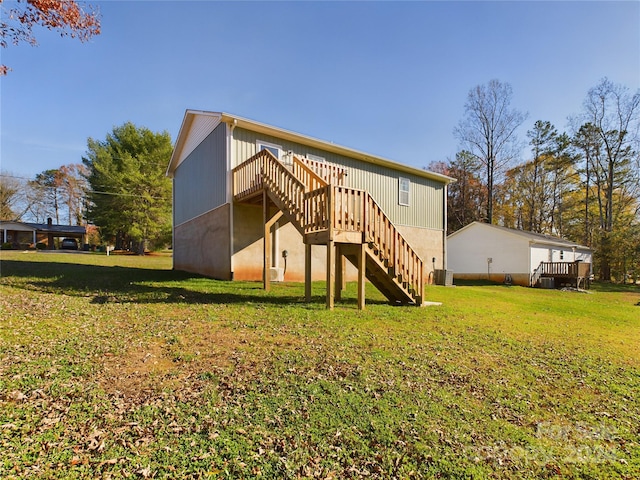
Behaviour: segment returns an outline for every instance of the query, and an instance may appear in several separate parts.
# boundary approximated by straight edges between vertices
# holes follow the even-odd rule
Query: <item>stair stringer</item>
[[[386,266],[384,260],[381,260],[372,247],[367,245],[365,249],[365,276],[392,304],[409,304],[422,305],[422,296],[413,294],[408,288],[404,286],[394,273],[391,268]],[[349,245],[342,244],[340,247],[344,256],[357,268],[360,268],[357,253],[350,248]]]

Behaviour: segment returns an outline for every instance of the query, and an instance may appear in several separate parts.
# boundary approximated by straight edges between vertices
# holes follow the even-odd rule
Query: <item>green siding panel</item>
[[[301,157],[310,154],[323,157],[328,162],[340,165],[346,168],[348,173],[345,182],[347,186],[368,191],[389,217],[395,224],[442,230],[444,223],[444,184],[416,175],[396,171],[390,168],[354,158],[348,157],[287,141],[274,137],[239,128],[234,129],[234,144],[235,158],[231,160],[234,167],[256,153],[256,142],[259,140],[274,144],[281,145],[284,151],[292,151]],[[409,178],[411,182],[409,206],[399,205],[399,177]]]

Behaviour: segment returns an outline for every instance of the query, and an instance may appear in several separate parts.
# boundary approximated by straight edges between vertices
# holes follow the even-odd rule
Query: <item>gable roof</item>
[[[440,182],[446,184],[457,181],[454,178],[441,174],[404,165],[385,158],[363,152],[323,140],[227,113],[187,109],[185,114],[166,173],[171,177],[178,166],[199,143],[221,123],[227,123],[248,130],[288,140],[293,142],[356,159],[372,164],[384,166],[394,170],[408,173]],[[191,140],[192,135],[195,139]]]
[[[575,243],[563,238],[555,236],[537,233],[490,224],[482,222],[475,221],[449,235],[448,238],[455,236],[460,233],[469,229],[478,228],[477,226],[495,229],[504,232],[505,234],[514,235],[525,238],[531,243],[535,243],[562,247],[583,249],[586,250],[591,250],[589,247]]]

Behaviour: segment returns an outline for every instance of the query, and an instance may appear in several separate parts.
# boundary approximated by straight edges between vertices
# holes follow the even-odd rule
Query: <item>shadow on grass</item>
[[[607,292],[619,292],[636,293],[640,293],[640,285],[614,283],[612,282],[595,281],[591,283],[591,288],[596,291]]]
[[[76,296],[92,297],[91,302],[96,304],[113,303],[141,303],[244,304],[267,304],[285,307],[293,304],[315,308],[325,304],[325,295],[313,295],[310,304],[304,301],[304,284],[275,284],[272,292],[266,292],[260,282],[236,281],[232,282],[213,279],[188,272],[116,266],[103,266],[57,263],[2,260],[2,275],[5,279],[4,283],[25,289]],[[343,298],[339,305],[357,305],[357,298]],[[388,304],[388,302],[367,299],[367,304]],[[8,277],[21,278],[27,282],[12,282]],[[185,283],[192,283],[193,289],[180,285]]]

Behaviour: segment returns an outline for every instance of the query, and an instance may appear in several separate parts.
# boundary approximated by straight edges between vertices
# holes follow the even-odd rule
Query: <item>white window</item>
[[[257,143],[257,151],[259,152],[263,150],[267,150],[271,152],[277,159],[281,159],[282,150],[282,146],[258,140]]]
[[[407,178],[399,177],[399,199],[398,201],[400,205],[409,206],[410,204],[410,180]]]
[[[318,162],[322,163],[326,162],[325,158],[324,157],[312,154],[307,154],[306,157],[307,159]]]

